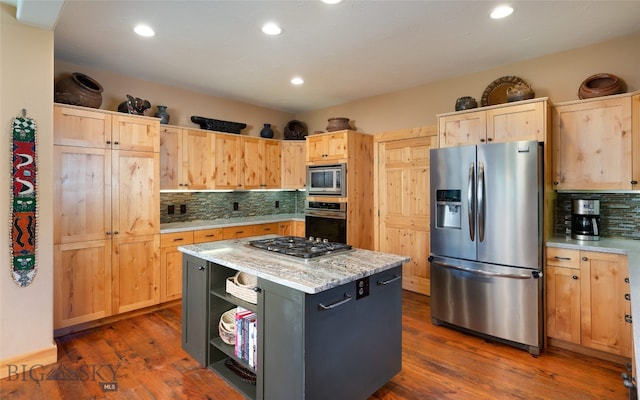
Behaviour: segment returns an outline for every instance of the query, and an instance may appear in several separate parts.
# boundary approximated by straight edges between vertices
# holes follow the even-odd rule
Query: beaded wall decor
[[[36,273],[37,206],[36,199],[36,158],[37,154],[36,129],[36,124],[34,120],[26,117],[26,110],[22,111],[22,116],[13,119],[12,126],[12,200],[10,237],[11,251],[11,275],[18,286],[26,287],[34,280]]]

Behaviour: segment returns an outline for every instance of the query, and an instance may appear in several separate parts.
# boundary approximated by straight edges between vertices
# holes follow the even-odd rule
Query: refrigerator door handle
[[[531,274],[509,274],[492,272],[481,270],[463,267],[455,265],[440,261],[438,261],[437,264],[446,268],[458,270],[474,274],[491,277],[499,277],[517,279],[534,279],[535,277]],[[534,271],[537,273],[540,271]]]
[[[468,195],[467,193],[468,201],[468,210],[469,230],[470,240],[473,242],[475,239],[475,203],[474,199],[475,185],[475,165],[473,161],[469,166],[468,187]]]
[[[485,226],[485,214],[486,210],[485,205],[485,178],[484,165],[481,161],[478,164],[478,179],[477,202],[478,226],[478,231],[479,241],[482,242],[484,241]]]

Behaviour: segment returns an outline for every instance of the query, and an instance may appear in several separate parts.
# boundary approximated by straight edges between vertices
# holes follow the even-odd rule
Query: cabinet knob
[[[199,267],[198,265],[198,270],[203,271],[205,270],[205,266],[201,265]]]
[[[627,314],[625,314],[625,318],[624,316],[625,322],[630,323],[632,323],[632,316]]]
[[[588,259],[585,255],[585,257],[582,257],[582,261],[588,261]]]
[[[625,283],[629,283],[629,278],[627,277],[625,277],[624,281]]]
[[[111,144],[111,141],[107,140],[106,143],[107,144]]]
[[[624,296],[625,300],[630,301],[630,294],[628,293],[627,292]]]
[[[107,235],[111,235],[111,233],[112,232],[108,231],[104,233]]]
[[[558,181],[554,181],[553,184],[554,185],[556,186],[560,184],[559,183]]]
[[[490,142],[492,141],[492,138],[487,138],[487,141]]]
[[[577,275],[573,275],[572,278],[572,279],[577,280],[578,278],[578,276]]]
[[[480,142],[485,142],[485,139],[480,139]]]
[[[114,231],[113,234],[115,235],[119,234],[119,231]]]
[[[638,184],[638,181],[637,180],[633,180],[632,179],[631,184],[634,185]]]
[[[120,143],[118,141],[114,141],[113,143],[114,145],[118,145]]]

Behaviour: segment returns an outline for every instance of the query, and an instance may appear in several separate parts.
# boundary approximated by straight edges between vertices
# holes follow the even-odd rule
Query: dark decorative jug
[[[169,120],[170,120],[170,116],[167,111],[167,106],[161,105],[157,105],[157,111],[155,115],[153,116],[160,118],[160,124],[168,124]]]
[[[265,123],[264,126],[260,132],[260,136],[264,138],[272,138],[274,137],[274,133],[271,127],[271,124]]]

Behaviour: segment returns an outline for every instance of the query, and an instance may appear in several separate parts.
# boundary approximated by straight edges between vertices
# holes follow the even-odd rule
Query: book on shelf
[[[237,307],[235,318],[236,324],[236,337],[234,353],[237,358],[243,360],[251,367],[255,369],[256,365],[257,339],[257,318],[255,313],[242,307]]]

